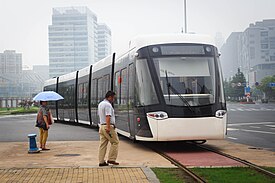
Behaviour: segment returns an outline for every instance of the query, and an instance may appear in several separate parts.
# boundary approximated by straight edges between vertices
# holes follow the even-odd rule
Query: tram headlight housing
[[[225,115],[227,111],[225,110],[218,110],[217,112],[216,110],[215,116],[218,118],[223,118]]]
[[[160,120],[167,119],[168,118],[168,114],[166,112],[160,111],[156,111],[158,112],[153,112],[147,113],[147,117],[154,118],[152,119]]]

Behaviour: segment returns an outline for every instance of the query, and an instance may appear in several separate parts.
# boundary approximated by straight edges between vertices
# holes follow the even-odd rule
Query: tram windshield
[[[215,102],[215,72],[214,57],[162,57],[160,58],[153,58],[154,62],[163,94],[167,105],[186,106],[188,105],[193,106],[198,106],[212,104]],[[173,89],[171,93],[170,87]]]

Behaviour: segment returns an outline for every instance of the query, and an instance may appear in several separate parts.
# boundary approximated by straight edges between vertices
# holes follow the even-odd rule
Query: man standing
[[[100,125],[99,132],[100,136],[99,157],[99,166],[108,166],[108,164],[119,165],[118,161],[117,163],[116,161],[118,153],[118,147],[119,141],[118,136],[115,130],[115,119],[114,110],[112,106],[113,101],[114,103],[115,97],[115,92],[111,91],[108,91],[105,96],[105,99],[101,102],[100,103],[98,107],[98,113],[100,120]],[[108,141],[109,143],[110,141],[111,145],[107,162],[105,162],[105,156],[107,149]]]

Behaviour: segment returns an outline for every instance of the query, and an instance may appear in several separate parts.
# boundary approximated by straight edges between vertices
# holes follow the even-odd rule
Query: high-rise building
[[[0,53],[0,97],[4,97],[17,96],[20,92],[20,88],[22,69],[22,54],[20,53],[16,53],[16,51],[14,50],[7,50],[3,52],[5,53]]]
[[[275,74],[275,19],[268,19],[270,20],[265,20],[251,24],[249,26],[244,32],[238,33],[232,33],[226,41],[221,50],[222,55],[221,60],[222,65],[225,78],[227,78],[233,75],[237,72],[236,67],[240,68],[240,69],[244,74],[250,86],[254,86],[256,82],[260,83],[263,78]]]
[[[98,56],[98,60],[100,60],[106,57],[111,54],[111,31],[109,27],[105,24],[98,24],[97,35],[97,40]]]
[[[0,74],[20,74],[22,73],[22,54],[20,53],[16,53],[16,51],[14,50],[7,50],[3,52],[5,53],[0,53]]]
[[[50,77],[54,77],[74,71],[82,68],[94,63],[97,61],[97,56],[96,54],[97,46],[95,43],[96,39],[97,23],[97,18],[95,14],[86,7],[66,7],[62,8],[53,8],[52,25],[49,25],[49,73]]]
[[[238,69],[240,66],[240,64],[238,58],[238,43],[239,37],[241,33],[239,32],[234,32],[230,34],[226,41],[221,48],[221,64],[224,78],[227,79],[228,79],[236,74]]]
[[[241,71],[244,72],[250,85],[254,86],[255,82],[259,82],[265,77],[270,75],[274,75],[275,71],[275,19],[270,19],[268,20],[264,20],[260,22],[256,22],[255,24],[250,24],[248,28],[244,31],[240,37],[238,45],[239,49],[239,56],[238,56],[241,67]]]

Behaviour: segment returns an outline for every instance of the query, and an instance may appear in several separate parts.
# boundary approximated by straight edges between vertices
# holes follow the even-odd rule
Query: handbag
[[[42,111],[40,110],[37,116],[36,123],[35,127],[42,128],[44,130],[48,130],[46,123],[43,121],[45,120],[39,121],[39,118],[42,114],[41,115]]]

